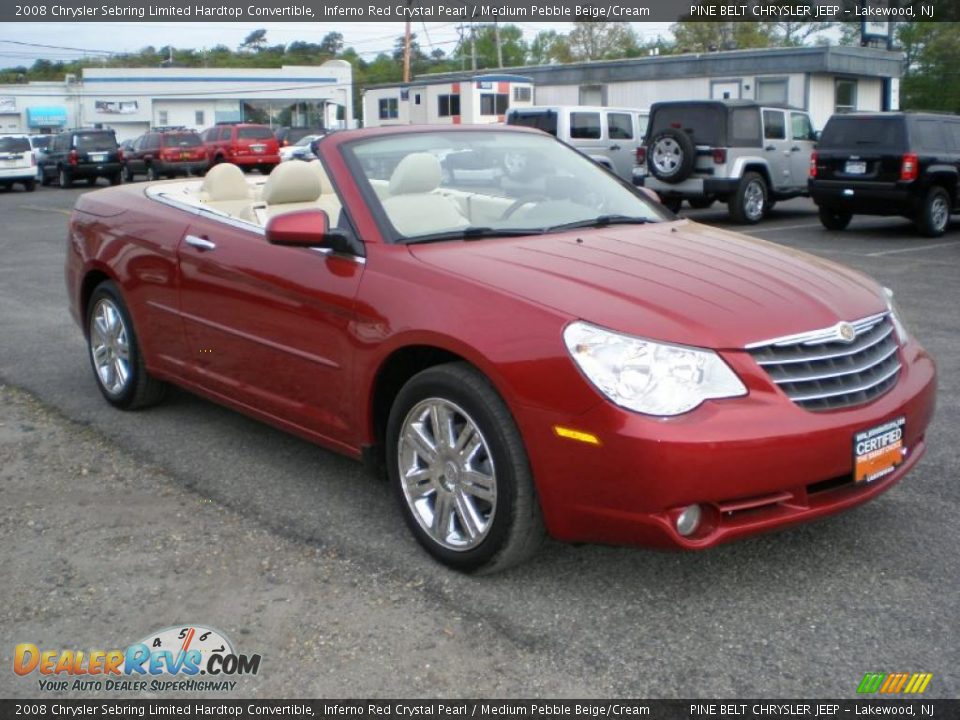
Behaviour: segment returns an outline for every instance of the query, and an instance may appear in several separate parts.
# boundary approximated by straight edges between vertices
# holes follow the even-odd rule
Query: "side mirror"
[[[324,211],[319,209],[298,211],[277,215],[269,220],[265,229],[267,242],[274,245],[315,248],[325,248],[337,253],[364,256],[363,246],[349,231],[329,228],[329,215]]]

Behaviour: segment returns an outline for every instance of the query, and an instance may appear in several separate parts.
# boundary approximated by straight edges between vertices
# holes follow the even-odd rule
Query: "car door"
[[[804,112],[790,111],[790,138],[789,149],[791,185],[795,188],[806,188],[810,167],[810,160],[816,144],[816,136],[812,123],[808,114]]]
[[[128,168],[131,175],[144,174],[143,151],[144,146],[149,135],[142,135],[134,141],[131,153],[127,161]]]
[[[607,146],[608,142],[605,138],[602,116],[599,111],[573,110],[569,112],[569,143],[585,154],[597,160],[601,159],[606,160],[608,155]]]
[[[792,187],[790,159],[791,154],[790,145],[787,139],[786,111],[778,109],[762,109],[762,116],[764,157],[768,166],[774,190],[779,191]]]
[[[613,168],[617,175],[626,180],[631,180],[636,157],[636,131],[634,126],[635,116],[628,112],[606,111],[606,127],[608,143],[608,154]]]
[[[345,442],[358,410],[348,375],[352,353],[350,328],[354,302],[364,266],[361,259],[301,248],[270,245],[258,228],[202,216],[195,219],[182,238],[178,251],[181,269],[180,301],[193,377],[205,387],[227,399],[340,442]]]

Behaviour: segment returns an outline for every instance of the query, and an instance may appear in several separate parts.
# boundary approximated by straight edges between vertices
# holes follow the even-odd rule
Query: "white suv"
[[[36,184],[36,157],[28,135],[24,134],[0,134],[0,186],[9,189],[15,183],[21,183],[25,190],[31,192],[35,190]]]

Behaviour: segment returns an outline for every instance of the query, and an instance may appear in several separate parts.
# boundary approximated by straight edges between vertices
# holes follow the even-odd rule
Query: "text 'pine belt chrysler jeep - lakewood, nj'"
[[[666,206],[676,212],[684,199],[696,208],[707,207],[717,200],[727,202],[733,220],[742,223],[758,223],[778,200],[807,195],[807,180],[810,160],[817,138],[808,113],[784,105],[765,105],[745,100],[657,102],[651,108],[645,147],[638,149],[638,161],[647,162],[649,173],[643,180],[643,185],[657,192]]]

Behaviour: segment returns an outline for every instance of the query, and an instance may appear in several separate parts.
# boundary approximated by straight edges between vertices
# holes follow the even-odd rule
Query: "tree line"
[[[704,53],[724,50],[799,46],[817,43],[858,44],[860,23],[790,22],[721,22],[681,21],[671,27],[672,37],[643,37],[628,23],[606,22],[576,22],[568,34],[545,29],[528,38],[520,27],[510,24],[481,24],[462,29],[460,41],[449,52],[428,42],[426,48],[415,34],[411,43],[411,72],[415,75],[463,70],[519,66],[633,58],[684,53]],[[67,62],[38,59],[29,67],[23,66],[0,69],[0,85],[37,80],[62,80],[66,73],[78,73],[85,67],[247,67],[268,68],[286,65],[317,65],[334,58],[348,61],[353,66],[355,107],[359,113],[359,94],[367,86],[401,81],[404,38],[398,36],[391,50],[377,53],[372,59],[345,44],[342,33],[329,31],[319,42],[296,41],[288,44],[271,44],[264,29],[252,31],[236,49],[221,44],[205,50],[147,46],[138,52],[106,55]],[[904,72],[901,87],[902,108],[960,112],[960,45],[957,41],[960,23],[900,22],[895,26],[895,45],[905,53]]]

